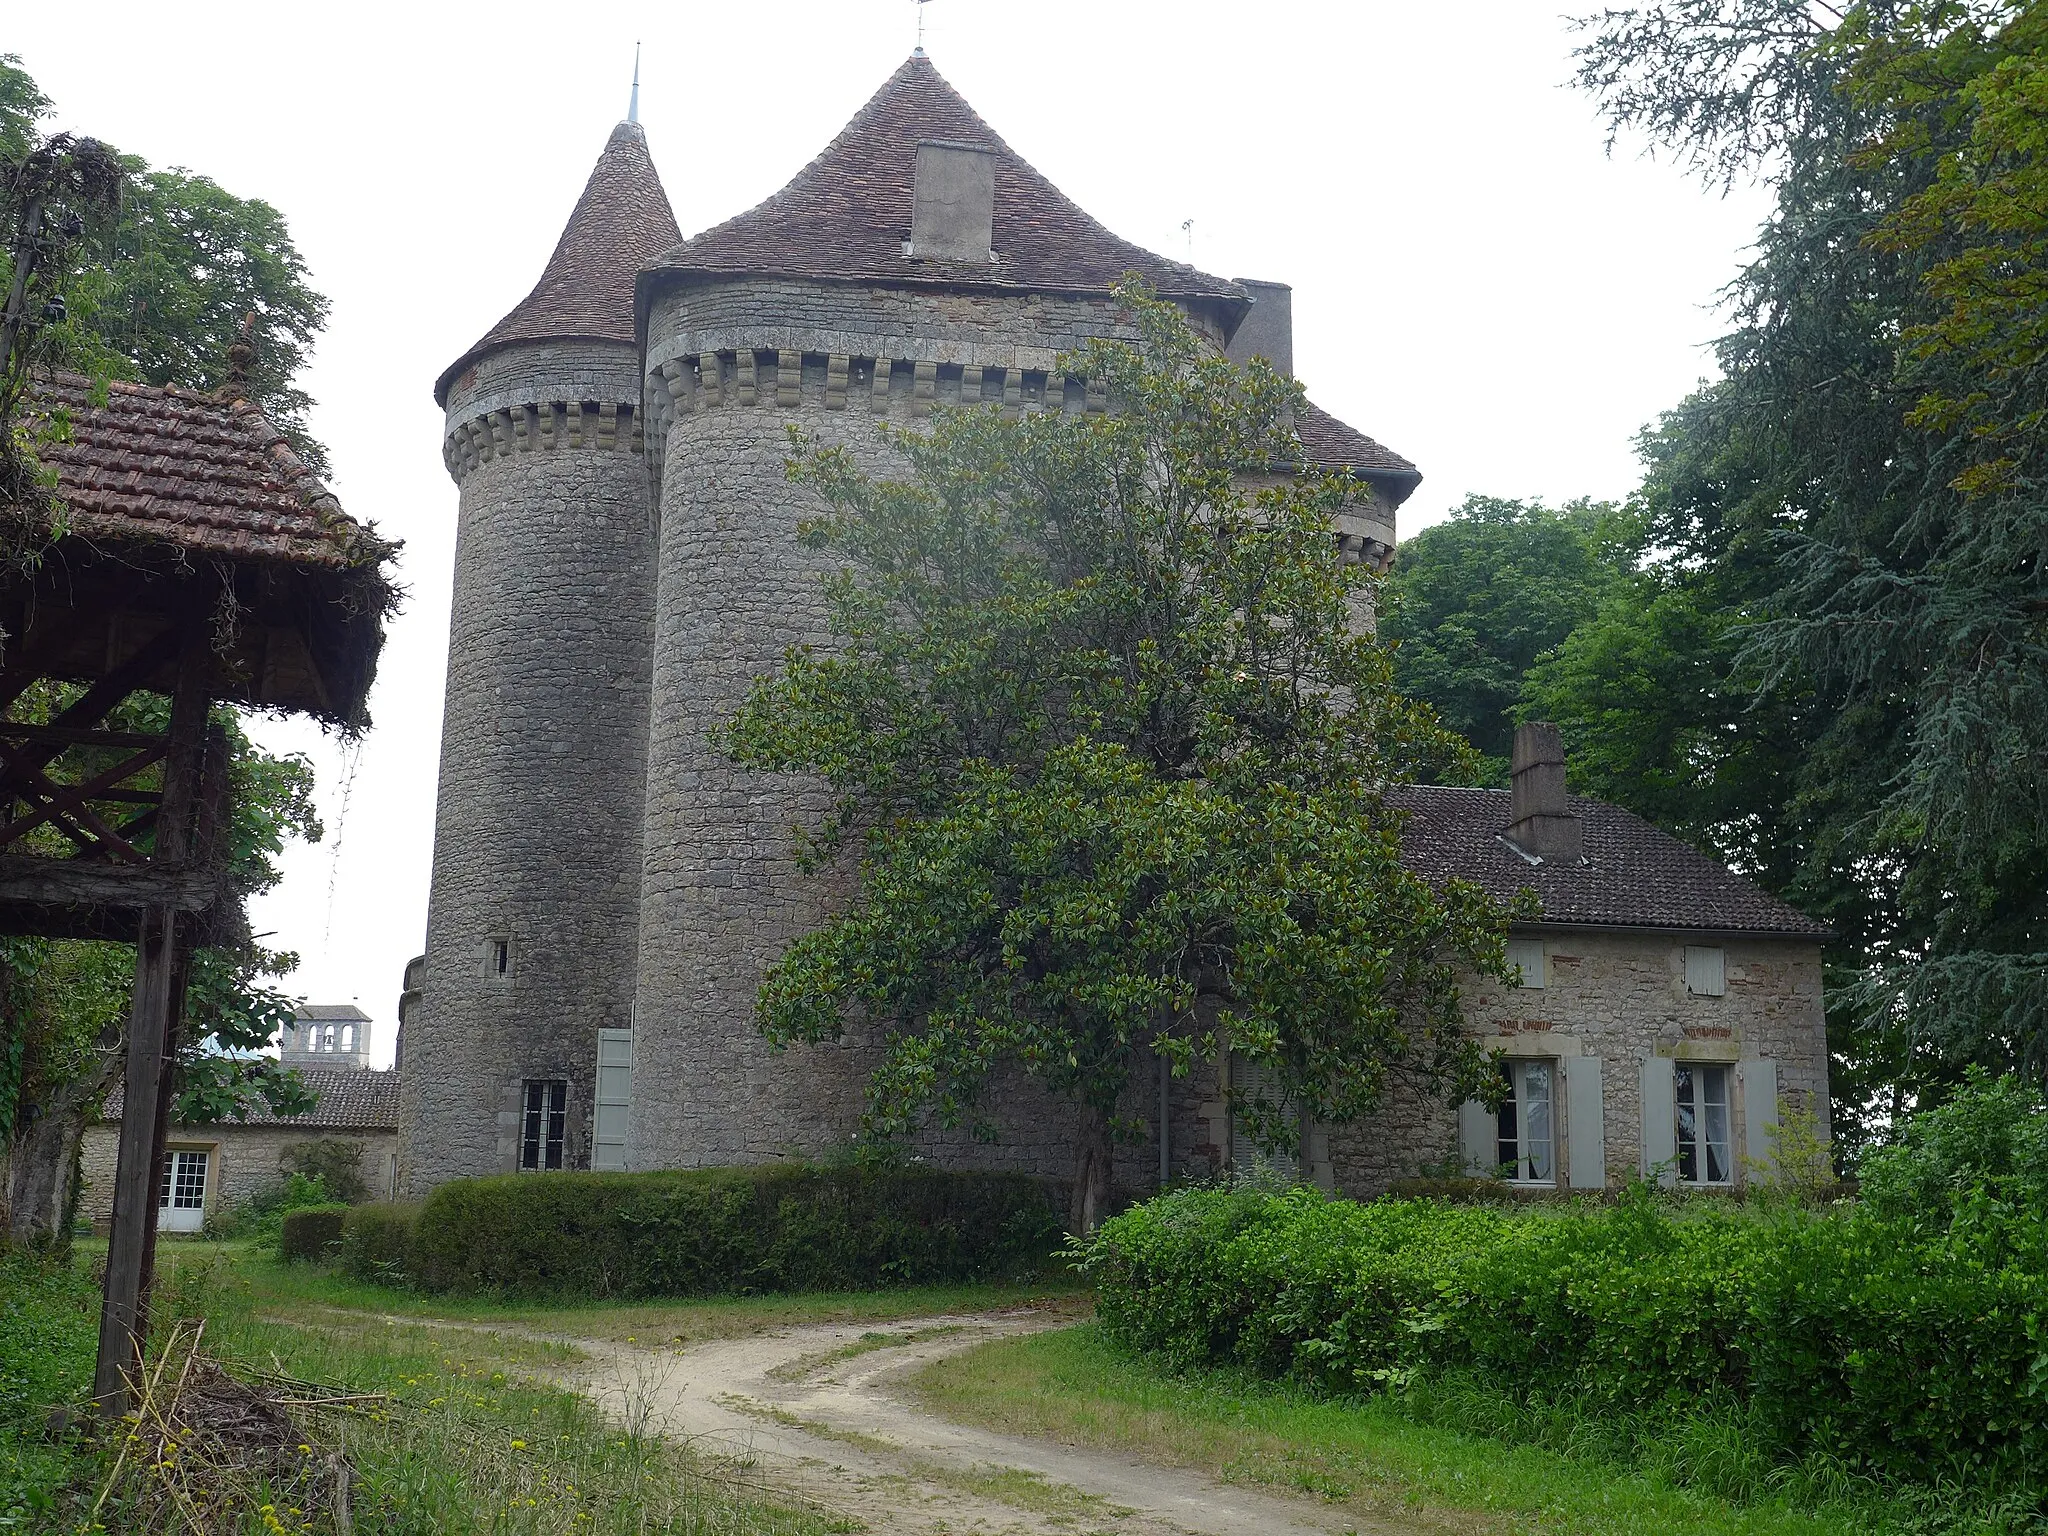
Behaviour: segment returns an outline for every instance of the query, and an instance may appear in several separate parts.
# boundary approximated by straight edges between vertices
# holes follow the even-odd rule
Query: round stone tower
[[[660,521],[630,1159],[634,1168],[735,1163],[823,1150],[853,1134],[874,1049],[865,1042],[773,1052],[754,1026],[754,997],[764,969],[841,894],[833,881],[800,874],[791,855],[790,825],[825,808],[821,786],[733,767],[712,744],[710,733],[791,644],[824,640],[818,558],[797,542],[797,520],[817,508],[785,475],[792,423],[818,445],[842,444],[875,471],[891,468],[879,424],[913,422],[941,403],[992,401],[1013,412],[1101,410],[1103,398],[1055,361],[1090,337],[1126,334],[1109,289],[1135,268],[1221,346],[1248,305],[1242,289],[1126,244],[1093,221],[1005,145],[919,54],[905,63],[814,162],[766,203],[685,243],[640,279],[649,421]],[[1063,1173],[1071,1169],[1070,1112],[1022,1086],[1004,1101],[1002,1142],[970,1153],[973,1160]]]
[[[654,552],[633,302],[634,275],[680,239],[641,127],[629,121],[615,128],[534,291],[441,375],[435,397],[446,408],[445,463],[461,490],[427,939],[417,1007],[408,1016],[400,1116],[404,1182],[419,1191],[455,1176],[591,1164],[599,1030],[630,1027],[637,937]]]

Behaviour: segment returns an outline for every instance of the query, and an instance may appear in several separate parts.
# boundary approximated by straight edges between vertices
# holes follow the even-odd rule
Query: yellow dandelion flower
[[[510,1443],[511,1448],[517,1450],[522,1450],[526,1448],[526,1442],[522,1439],[513,1439]]]

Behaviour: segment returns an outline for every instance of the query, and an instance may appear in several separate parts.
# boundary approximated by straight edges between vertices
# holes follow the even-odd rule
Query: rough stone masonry
[[[682,241],[638,124],[616,128],[535,290],[440,377],[445,461],[461,493],[427,949],[403,1044],[400,1179],[415,1196],[448,1178],[528,1169],[690,1167],[829,1153],[855,1134],[874,1041],[771,1050],[754,1027],[754,994],[766,966],[844,894],[846,875],[798,870],[791,831],[824,811],[823,787],[734,767],[710,733],[789,646],[824,639],[818,558],[795,535],[811,504],[785,474],[791,427],[884,473],[893,463],[881,424],[913,425],[937,405],[981,401],[1015,412],[1103,410],[1105,398],[1058,360],[1090,339],[1125,334],[1110,287],[1136,270],[1220,349],[1292,369],[1291,298],[1282,284],[1223,281],[1122,242],[1007,147],[919,54],[908,60],[797,178],[755,209]],[[1511,890],[1538,874],[1549,926],[1600,935],[1578,944],[1584,986],[1550,988],[1541,1032],[1578,1098],[1577,1168],[1588,1168],[1595,1121],[1609,1173],[1652,1161],[1635,1106],[1660,1041],[1668,1062],[1709,1037],[1716,1058],[1782,1061],[1786,1086],[1826,1104],[1816,982],[1819,930],[1705,859],[1606,806],[1586,821],[1584,866],[1538,868],[1508,840],[1509,795],[1448,803],[1422,792],[1411,810],[1417,860]],[[1127,1189],[1262,1161],[1230,1124],[1227,1057],[1176,1083],[1141,1063],[1125,1103],[1149,1139],[1122,1149],[1117,1178]],[[1397,1094],[1380,1120],[1336,1133],[1312,1125],[1280,1170],[1365,1193],[1446,1159],[1483,1167],[1491,1154],[1466,1115]],[[1311,405],[1296,420],[1307,466],[1350,471],[1360,489],[1336,530],[1346,556],[1383,566],[1392,555],[1396,509],[1421,479],[1413,464]],[[994,1143],[933,1134],[921,1150],[942,1162],[1062,1175],[1071,1171],[1071,1112],[1020,1078],[998,1094]],[[1775,976],[1768,1010],[1719,993],[1706,1037],[1668,984],[1671,960],[1719,935],[1741,935],[1739,976]],[[1473,986],[1475,1028],[1502,1029],[1500,987]],[[1577,827],[1556,776],[1558,828]],[[1552,1151],[1567,1138],[1560,1099]]]

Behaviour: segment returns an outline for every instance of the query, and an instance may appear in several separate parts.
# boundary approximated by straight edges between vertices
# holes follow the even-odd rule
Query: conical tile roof
[[[1139,272],[1164,296],[1213,302],[1238,319],[1249,301],[1239,285],[1151,253],[1120,238],[1089,216],[1005,144],[923,56],[914,54],[891,76],[830,144],[784,188],[756,207],[683,243],[654,264],[644,284],[659,285],[663,274],[762,274],[862,281],[1082,293],[1106,292],[1127,269]],[[914,260],[903,249],[910,237],[917,144],[928,139],[985,145],[996,152],[992,261],[967,263]]]
[[[528,295],[442,374],[436,384],[436,401],[444,405],[452,382],[477,356],[501,346],[524,341],[590,339],[635,342],[634,283],[637,274],[680,241],[679,229],[650,155],[643,127],[624,121],[614,129],[538,283]]]

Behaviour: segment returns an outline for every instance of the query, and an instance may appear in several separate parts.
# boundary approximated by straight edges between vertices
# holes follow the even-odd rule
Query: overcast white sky
[[[390,633],[371,706],[375,726],[354,759],[303,722],[257,722],[260,740],[313,758],[328,837],[289,855],[286,881],[251,916],[303,959],[291,986],[316,1002],[356,1001],[374,1017],[378,1053],[388,1061],[402,966],[423,944],[457,493],[442,465],[433,378],[531,287],[627,96],[635,39],[643,43],[641,117],[682,229],[693,233],[767,197],[821,148],[914,45],[914,0],[741,0],[721,5],[117,4],[9,7],[0,34],[58,106],[53,126],[91,132],[159,165],[182,165],[280,207],[334,313],[307,382],[344,507],[403,541],[407,606]],[[1194,260],[1210,272],[1293,283],[1297,369],[1320,404],[1419,463],[1426,480],[1401,514],[1403,535],[1439,519],[1469,492],[1553,498],[1623,495],[1637,480],[1633,435],[1709,371],[1715,293],[1734,273],[1765,208],[1754,190],[1721,199],[1624,145],[1609,159],[1590,103],[1566,87],[1572,35],[1548,0],[932,0],[925,41],[937,67],[1017,150],[1110,228],[1159,252]]]

